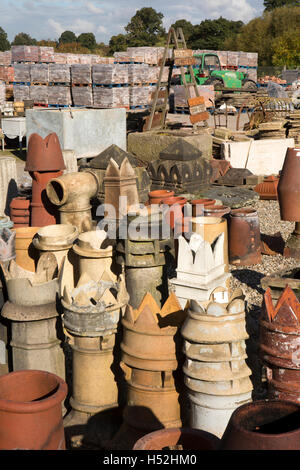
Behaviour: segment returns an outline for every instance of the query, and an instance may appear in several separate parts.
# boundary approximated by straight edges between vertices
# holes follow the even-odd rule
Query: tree
[[[77,38],[74,32],[67,30],[62,33],[58,41],[59,43],[60,44],[73,43],[77,41]]]
[[[90,50],[84,47],[80,44],[76,42],[71,42],[73,43],[65,43],[60,44],[55,48],[55,52],[63,53],[90,54],[91,52]]]
[[[78,36],[77,41],[80,45],[87,48],[87,49],[91,50],[95,49],[96,45],[97,45],[95,37],[96,36],[92,33],[83,33]]]
[[[300,6],[300,4],[299,0],[264,0],[263,5],[264,3],[265,9],[265,11],[271,11],[275,9],[276,8],[286,6]]]
[[[109,53],[112,54],[117,51],[126,51],[128,46],[128,42],[127,35],[121,34],[113,36],[112,36],[109,42]]]
[[[215,20],[207,20],[202,21],[199,25],[194,25],[194,31],[189,38],[189,44],[191,48],[198,49],[206,49],[219,50],[224,48],[224,43],[225,39],[235,36],[241,29],[244,24],[242,21],[232,21],[221,17]]]
[[[287,43],[287,37],[298,34],[300,21],[300,8],[296,6],[290,7],[286,7],[277,8],[271,11],[265,11],[261,17],[255,18],[241,28],[240,32],[235,37],[227,39],[224,43],[224,48],[230,50],[240,50],[258,53],[258,66],[270,66],[274,64],[279,64],[280,60],[280,50],[284,50],[283,42]],[[277,45],[278,40],[280,44],[277,49]],[[285,39],[281,37],[286,34]]]
[[[297,67],[300,62],[300,31],[296,32],[289,30],[290,31],[285,31],[282,35],[276,38],[273,43],[273,49],[274,53],[272,59],[274,66],[286,66],[289,68]]]
[[[12,45],[28,45],[28,46],[32,45],[36,45],[37,43],[36,39],[32,38],[29,34],[22,32],[16,35],[13,42],[12,41]]]
[[[0,51],[5,51],[10,49],[10,44],[7,38],[7,33],[2,29],[4,28],[0,27]]]
[[[177,20],[174,24],[170,25],[176,30],[178,29],[176,28],[182,28],[185,39],[188,44],[188,42],[190,37],[193,33],[194,31],[194,27],[191,22],[188,21],[184,19],[179,19],[181,20]]]
[[[125,28],[125,30],[128,34],[128,44],[131,46],[153,46],[159,41],[161,37],[166,35],[165,28],[164,30],[162,21],[163,17],[163,14],[158,12],[151,7],[144,7],[136,12],[136,13]]]

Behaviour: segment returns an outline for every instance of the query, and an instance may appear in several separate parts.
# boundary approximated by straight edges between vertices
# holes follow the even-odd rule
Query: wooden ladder
[[[205,127],[209,126],[207,122],[209,114],[206,110],[204,98],[200,97],[192,66],[196,62],[191,49],[187,49],[182,27],[175,30],[172,26],[169,30],[166,44],[161,64],[159,76],[154,95],[153,102],[150,114],[147,118],[145,123],[144,130],[149,131],[154,128],[165,128],[167,115],[172,75],[174,65],[180,66],[181,76],[185,91],[186,100],[189,108],[190,120],[194,127],[200,122],[203,122]],[[168,81],[163,83],[164,66],[169,66]],[[186,71],[185,67],[187,67],[192,81],[191,83],[187,83],[185,75]],[[171,44],[175,44],[172,53],[172,58],[168,57]],[[195,96],[193,99],[191,95],[191,87],[193,87]],[[163,104],[158,104],[158,99],[163,99]]]

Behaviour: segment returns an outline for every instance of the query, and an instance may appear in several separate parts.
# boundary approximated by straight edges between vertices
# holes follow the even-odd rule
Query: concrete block
[[[224,142],[222,145],[222,156],[227,160],[228,160],[233,168],[246,168],[256,175],[266,175],[277,174],[282,168],[286,153],[288,147],[294,147],[295,145],[294,138],[290,139],[267,139],[253,140],[242,142]]]
[[[74,149],[77,158],[85,158],[94,157],[114,143],[124,150],[126,150],[126,109],[120,109],[51,109],[47,109],[34,109],[26,110],[26,125],[27,131],[26,135],[27,141],[32,133],[36,133],[44,138],[50,133],[55,132],[59,139],[62,150]]]
[[[128,152],[132,153],[144,161],[150,162],[159,159],[159,154],[171,144],[175,143],[179,139],[183,139],[201,151],[204,158],[208,160],[212,158],[212,136],[205,132],[201,131],[195,134],[189,133],[167,131],[159,132],[151,132],[139,133],[130,133],[128,136]]]

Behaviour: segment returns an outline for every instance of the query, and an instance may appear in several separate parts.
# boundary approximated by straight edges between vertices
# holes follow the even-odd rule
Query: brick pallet
[[[91,65],[79,64],[74,64],[76,65],[71,65],[71,80],[72,84],[80,84],[91,85],[92,83],[92,76]]]
[[[129,108],[130,104],[129,95],[129,87],[115,87],[111,88],[105,87],[94,87],[93,90],[93,106],[96,108],[107,108],[124,107]]]
[[[71,80],[71,78],[70,65],[64,64],[50,64],[49,67],[49,82],[52,83],[61,83],[70,84]]]
[[[49,81],[49,65],[47,64],[33,64],[31,65],[30,66],[30,81],[33,83],[40,83],[47,84]]]
[[[128,76],[128,66],[119,64],[100,64],[92,66],[92,78],[93,84],[103,85],[116,84],[128,84],[129,77]]]
[[[72,94],[73,104],[76,106],[80,106],[93,107],[93,90],[91,87],[87,86],[88,87],[72,87]]]
[[[50,104],[65,105],[65,106],[72,105],[71,90],[69,86],[49,86],[48,89],[48,103]]]

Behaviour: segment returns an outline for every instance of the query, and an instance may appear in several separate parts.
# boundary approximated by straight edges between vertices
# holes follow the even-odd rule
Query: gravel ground
[[[275,256],[262,255],[262,263],[257,265],[238,267],[230,265],[230,269],[232,274],[232,278],[231,282],[232,288],[237,287],[242,287],[246,295],[246,299],[249,307],[254,306],[261,307],[264,292],[260,285],[260,281],[262,277],[269,275],[279,270],[293,268],[299,266],[299,261],[291,258],[285,258],[279,254]],[[289,236],[293,231],[295,227],[295,222],[285,222],[280,220],[279,205],[277,201],[257,201],[250,206],[257,210],[259,218],[261,233],[273,236],[275,232],[280,232],[285,242]]]

